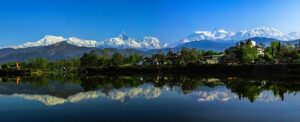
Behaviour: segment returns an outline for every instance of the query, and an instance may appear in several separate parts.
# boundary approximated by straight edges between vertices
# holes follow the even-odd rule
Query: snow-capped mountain
[[[293,40],[300,39],[300,32],[291,32],[289,33],[284,36],[283,35],[283,40]]]
[[[254,29],[246,30],[241,31],[236,33],[232,38],[232,39],[236,40],[240,40],[256,37],[262,37],[273,38],[282,40],[282,39],[285,35],[278,29],[270,27],[266,27],[262,26],[264,27],[259,27]]]
[[[99,43],[98,47],[102,48],[106,47],[119,48],[127,48],[144,49],[159,49],[163,47],[158,39],[154,37],[150,37],[146,36],[141,40],[137,40],[128,36],[124,33],[121,33],[118,37],[110,38],[109,38],[102,42],[99,42]]]
[[[209,40],[214,41],[238,41],[250,38],[259,37],[272,38],[285,41],[300,39],[300,33],[298,32],[293,32],[286,34],[285,34],[278,29],[275,28],[262,26],[263,27],[260,27],[248,30],[244,30],[237,32],[225,31],[227,30],[221,29],[217,29],[210,31],[197,31],[190,35],[180,41],[181,44],[195,41]]]
[[[146,50],[149,49],[159,49],[163,47],[166,47],[166,44],[162,45],[161,46],[161,42],[158,39],[154,37],[150,37],[146,36],[142,39],[141,40],[137,40],[128,36],[123,33],[122,33],[118,36],[120,37],[110,38],[99,42],[95,40],[85,40],[74,37],[65,38],[61,36],[57,36],[47,35],[45,36],[41,39],[37,41],[31,42],[27,42],[23,44],[15,46],[11,46],[1,47],[4,48],[13,48],[15,49],[32,47],[47,46],[55,44],[61,42],[67,42],[67,43],[81,47],[91,47],[110,48],[130,48]]]
[[[37,41],[33,42],[27,42],[23,44],[15,46],[8,46],[3,48],[12,48],[16,49],[23,48],[33,47],[46,46],[52,45],[57,43],[65,41],[66,42],[70,44],[72,44],[81,47],[96,47],[98,43],[97,41],[93,40],[83,40],[75,37],[65,38],[61,36],[57,36],[47,35],[41,39]]]
[[[194,41],[207,40],[230,40],[233,35],[234,37],[235,33],[226,31],[227,30],[221,29],[215,29],[212,31],[197,31],[183,39],[182,42],[185,43]]]
[[[67,39],[67,42],[74,45],[81,47],[96,47],[98,44],[98,42],[94,40],[82,40],[78,38],[74,37],[71,37]]]
[[[61,36],[55,36],[47,35],[45,36],[41,39],[37,41],[33,42],[27,42],[23,44],[16,46],[8,46],[8,47],[16,49],[21,48],[33,47],[42,46],[46,46],[61,42],[67,40]]]
[[[141,44],[142,47],[149,49],[158,49],[163,47],[167,44],[161,45],[161,44],[159,40],[157,38],[153,37],[149,37],[145,36],[142,41]]]

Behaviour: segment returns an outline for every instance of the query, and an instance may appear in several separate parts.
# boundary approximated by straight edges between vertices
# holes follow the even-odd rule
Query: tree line
[[[217,63],[226,64],[230,63],[243,64],[247,64],[251,63],[256,64],[261,64],[288,63],[300,63],[299,44],[293,45],[287,43],[283,43],[278,41],[274,41],[267,47],[262,44],[253,44],[253,40],[243,40],[245,41],[238,42],[237,45],[226,49],[224,52],[217,52],[210,50],[208,51],[195,49],[183,48],[177,51],[172,51],[171,49],[167,52],[159,52],[154,54],[150,56],[145,56],[137,54],[132,54],[125,56],[120,53],[116,52],[111,55],[99,55],[96,51],[92,51],[88,53],[84,53],[82,57],[78,59],[63,60],[57,61],[50,61],[44,58],[35,58],[28,61],[20,62],[11,62],[1,65],[1,69],[8,69],[15,68],[17,64],[24,69],[65,70],[75,70],[79,68],[90,68],[110,66],[120,67],[123,66],[176,66],[180,65],[183,66],[189,64],[204,64],[209,60],[217,60]]]
[[[223,59],[229,59],[232,61],[237,62],[241,64],[249,63],[258,64],[266,64],[283,63],[287,64],[288,63],[299,63],[300,61],[300,57],[299,48],[300,50],[299,44],[293,45],[287,42],[285,43],[278,41],[272,41],[269,46],[266,47],[265,45],[261,44],[255,45],[255,47],[252,43],[253,41],[249,39],[240,42],[234,47],[229,48],[224,51],[225,55],[224,55]],[[227,60],[223,61],[226,63]]]

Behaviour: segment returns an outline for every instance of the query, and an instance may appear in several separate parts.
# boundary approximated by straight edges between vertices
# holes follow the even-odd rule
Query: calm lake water
[[[300,89],[300,80],[293,78],[277,78],[257,79],[233,77],[197,77],[175,76],[137,76],[133,77],[125,76],[114,77],[104,76],[82,77],[53,76],[51,77],[0,77],[0,121],[34,121],[38,122],[51,121],[128,121],[141,121],[158,122],[156,121],[171,122],[180,121],[185,122],[218,121],[232,122],[235,121],[260,121],[264,122],[268,121],[273,122],[277,121],[281,122],[285,121],[290,122],[295,121],[300,121],[300,96],[298,92]]]

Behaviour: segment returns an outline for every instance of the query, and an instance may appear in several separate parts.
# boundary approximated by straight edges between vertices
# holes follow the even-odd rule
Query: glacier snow
[[[180,43],[185,43],[189,42],[207,40],[220,41],[238,41],[250,38],[257,37],[261,37],[272,38],[280,40],[287,41],[293,40],[300,39],[300,33],[298,32],[290,32],[292,33],[285,34],[278,29],[275,28],[262,26],[263,27],[260,27],[248,30],[244,30],[237,32],[226,31],[225,29],[215,29],[211,31],[197,31],[190,35],[180,41]]]
[[[95,40],[85,40],[74,37],[65,38],[61,36],[46,35],[41,39],[37,41],[33,42],[28,42],[20,45],[3,47],[1,48],[11,48],[15,49],[32,47],[47,46],[55,44],[64,41],[70,44],[72,44],[81,47],[91,47],[110,48],[125,48],[144,49],[159,49],[166,46],[168,44],[162,44],[157,38],[153,37],[146,36],[142,39],[141,40],[137,40],[128,36],[123,33],[121,33],[118,37],[110,38],[107,39],[99,42]]]

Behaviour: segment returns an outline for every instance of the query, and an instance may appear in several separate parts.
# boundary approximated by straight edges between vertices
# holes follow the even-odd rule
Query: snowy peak
[[[264,37],[271,38],[282,39],[280,38],[284,36],[284,35],[280,30],[275,28],[262,26],[263,27],[259,27],[254,29],[241,31],[237,33],[234,37],[234,39],[238,39],[242,40],[244,39],[256,37]]]
[[[1,48],[13,48],[15,49],[32,47],[47,46],[55,44],[61,42],[67,42],[67,43],[81,47],[91,47],[110,48],[130,48],[146,50],[149,49],[159,49],[167,45],[161,46],[160,40],[156,39],[158,38],[145,36],[144,38],[140,40],[136,40],[136,39],[130,37],[123,32],[117,37],[111,38],[106,39],[106,40],[98,42],[95,40],[85,40],[74,37],[65,38],[61,36],[57,36],[47,35],[45,36],[41,39],[37,41],[33,42],[28,42],[20,45],[3,47]]]
[[[299,39],[300,37],[300,33],[298,32],[293,32],[286,34],[285,34],[278,29],[270,27],[261,26],[253,29],[245,30],[240,31],[235,33],[236,32],[227,31],[224,29],[215,29],[211,31],[197,31],[183,39],[180,43],[185,43],[195,41],[210,40],[214,41],[218,41],[222,40],[223,41],[227,41],[231,40],[238,41],[250,38],[257,37],[275,38],[275,39],[287,41],[292,40]]]
[[[107,47],[120,48],[127,48],[144,49],[161,49],[159,48],[163,47],[158,39],[154,37],[150,37],[146,36],[142,39],[141,40],[137,40],[133,38],[130,37],[123,32],[118,37],[110,38],[109,38],[102,42],[99,42],[99,43],[98,47],[103,48]]]
[[[160,42],[157,38],[153,37],[150,37],[146,36],[143,38],[142,45],[144,47],[150,49],[157,49],[161,48],[161,46]]]
[[[195,41],[208,40],[217,40],[222,39],[227,40],[231,38],[234,34],[233,32],[229,32],[224,29],[215,29],[211,31],[195,31],[194,33],[183,39],[183,43]]]
[[[67,38],[67,39],[61,36],[57,36],[47,35],[41,39],[37,41],[33,42],[29,42],[19,45],[15,46],[11,46],[5,47],[3,48],[12,48],[16,49],[23,48],[33,47],[46,46],[52,45],[63,41],[68,43],[71,44],[81,47],[96,47],[98,43],[97,41],[93,40],[84,40],[74,37]]]
[[[224,29],[214,29],[212,34],[213,34],[216,39],[227,39],[233,36],[233,35],[236,33],[227,31]]]
[[[71,38],[68,38],[67,42],[74,45],[82,47],[96,47],[98,44],[98,42],[94,40],[82,40],[78,38],[74,37],[69,37]]]
[[[61,36],[57,36],[47,35],[45,36],[41,39],[35,42],[28,42],[18,46],[11,46],[11,48],[22,48],[33,47],[42,46],[46,46],[61,42],[67,40]]]
[[[34,44],[48,45],[49,45],[60,42],[65,40],[66,39],[61,36],[57,36],[47,35],[45,36],[41,39],[42,40],[36,41],[38,42]]]
[[[129,47],[134,48],[141,48],[141,45],[136,40],[131,38],[128,36],[123,32],[117,37],[111,38],[109,38],[102,42],[100,42],[98,46],[102,48],[108,47],[115,48],[125,48]]]
[[[300,39],[300,32],[291,32],[289,33],[284,36],[283,35],[283,40],[293,40]]]

